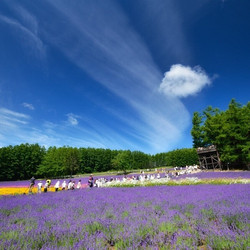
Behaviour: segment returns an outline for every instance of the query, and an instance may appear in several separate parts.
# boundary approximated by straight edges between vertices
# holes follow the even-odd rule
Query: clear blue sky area
[[[125,0],[79,0],[71,1],[61,0],[27,1],[1,0],[0,6],[0,147],[25,143],[38,143],[46,147],[66,145],[76,147],[87,147],[137,150],[152,154],[185,147],[192,147],[192,138],[190,134],[193,111],[203,111],[209,104],[224,111],[232,98],[244,105],[249,101],[250,85],[250,0],[244,0]]]

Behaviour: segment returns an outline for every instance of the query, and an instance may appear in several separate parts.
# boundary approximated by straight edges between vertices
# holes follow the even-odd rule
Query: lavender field
[[[247,249],[250,244],[250,206],[250,184],[233,184],[228,185],[168,186],[121,188],[104,188],[73,190],[55,193],[45,193],[33,195],[1,196],[0,201],[0,249],[146,249]]]

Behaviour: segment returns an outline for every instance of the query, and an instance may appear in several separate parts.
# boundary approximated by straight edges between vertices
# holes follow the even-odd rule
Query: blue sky
[[[250,79],[250,0],[244,0],[152,0],[97,0],[9,1],[1,0],[0,6],[0,146],[17,145],[21,143],[38,143],[45,146],[67,146],[138,150],[152,154],[192,146],[191,132],[193,111],[202,111],[209,105],[225,110],[232,98],[245,105],[249,101]]]

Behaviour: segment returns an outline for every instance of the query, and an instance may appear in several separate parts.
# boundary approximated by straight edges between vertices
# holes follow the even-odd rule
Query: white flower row
[[[175,183],[176,185],[181,184],[194,184],[198,182],[200,182],[205,184],[207,183],[208,185],[210,181],[212,182],[219,179],[213,179],[207,180],[205,179],[203,180],[196,177],[188,177],[186,178],[175,180],[168,178],[164,178],[148,180],[142,180],[144,181],[139,180],[135,180],[131,179],[123,181],[110,181],[103,184],[102,187],[113,187],[132,186],[140,186],[154,185],[162,185],[166,184],[170,181]],[[250,184],[250,179],[237,179],[233,180],[227,180],[231,182],[226,183],[228,184]],[[225,181],[228,179],[224,179]],[[220,184],[223,184],[223,180],[222,183]]]
[[[188,178],[178,180],[174,180],[169,178],[164,178],[148,180],[135,180],[131,179],[123,181],[122,182],[118,181],[106,182],[106,183],[101,186],[103,187],[122,186],[131,185],[140,186],[144,186],[150,184],[165,184],[171,181],[178,183],[188,182],[189,183],[195,183],[199,181],[200,180],[196,177],[186,177]]]

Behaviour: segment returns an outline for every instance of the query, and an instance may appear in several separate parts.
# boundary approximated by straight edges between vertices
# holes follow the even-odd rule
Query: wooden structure
[[[199,159],[200,168],[208,170],[209,169],[220,169],[221,171],[221,163],[218,152],[215,145],[212,145],[208,147],[201,147],[197,148],[197,151]]]

